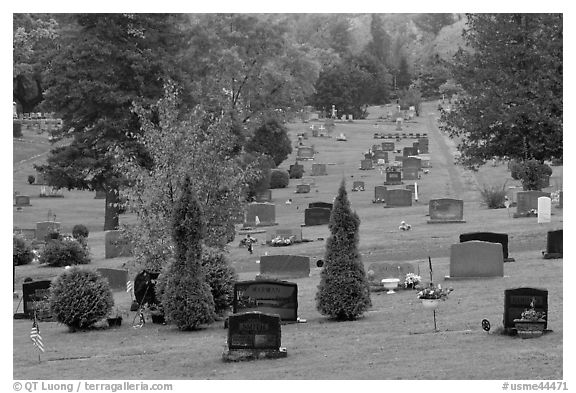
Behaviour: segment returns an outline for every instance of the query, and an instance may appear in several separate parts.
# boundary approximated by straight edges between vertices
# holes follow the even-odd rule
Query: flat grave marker
[[[259,265],[260,269],[260,275],[267,277],[279,279],[292,278],[302,278],[309,277],[310,273],[310,258],[305,256],[293,255],[265,255],[260,257],[260,261]]]

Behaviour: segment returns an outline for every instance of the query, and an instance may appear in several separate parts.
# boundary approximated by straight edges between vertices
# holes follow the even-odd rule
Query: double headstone
[[[547,234],[547,248],[544,254],[544,259],[550,259],[563,258],[563,230],[561,229],[559,230],[549,231]]]
[[[464,223],[463,216],[463,200],[452,199],[450,198],[442,198],[440,199],[433,199],[429,201],[429,212],[430,220],[426,221],[431,224],[438,223]]]
[[[387,187],[383,186],[375,186],[374,193],[374,203],[384,203],[386,200],[387,191]]]
[[[108,231],[105,231],[105,259],[120,257],[128,257],[132,255],[132,246],[129,241],[129,240],[123,237],[121,231],[117,230],[112,230]],[[125,280],[124,284],[127,282]]]
[[[304,210],[305,216],[304,218],[305,222],[305,226],[309,226],[324,225],[328,224],[330,220],[331,210],[327,208],[321,207],[310,207]]]
[[[504,291],[504,309],[503,324],[506,332],[511,333],[515,326],[514,319],[520,319],[522,312],[530,308],[531,303],[534,302],[535,311],[544,313],[543,319],[547,321],[549,315],[548,312],[548,291],[544,289],[540,289],[527,287],[518,288],[508,289]],[[547,322],[546,321],[545,328],[547,328]]]
[[[310,185],[308,184],[298,184],[296,187],[296,193],[309,193],[310,191]]]
[[[128,278],[128,270],[121,269],[105,268],[98,268],[96,271],[105,279],[107,280],[111,290],[114,291],[125,291]]]
[[[497,243],[502,244],[502,249],[504,262],[511,262],[515,259],[509,257],[508,246],[508,234],[501,233],[487,232],[473,232],[471,233],[464,233],[459,236],[459,241],[462,243],[473,240],[486,242]]]
[[[387,185],[398,185],[402,184],[402,176],[401,172],[395,171],[390,171],[386,172],[386,180],[384,184]]]
[[[234,283],[233,312],[235,314],[253,311],[257,311],[279,315],[282,322],[296,322],[298,317],[298,288],[296,283],[277,280],[256,280],[252,281],[242,281]]]
[[[15,196],[15,206],[19,207],[24,206],[30,206],[30,197],[26,195],[19,195]]]
[[[516,194],[517,204],[517,210],[515,214],[514,213],[514,218],[522,217],[531,216],[533,212],[538,210],[538,198],[543,197],[550,197],[550,192],[534,191],[521,191]]]
[[[402,180],[418,180],[419,178],[419,172],[418,168],[411,167],[407,167],[407,168],[403,166],[402,169]]]
[[[312,147],[300,146],[302,147],[298,147],[297,154],[297,159],[300,160],[313,160],[314,158],[314,148]]]
[[[474,240],[462,243],[452,244],[450,252],[450,272],[446,279],[467,278],[477,278],[500,277],[504,277],[503,265],[504,261],[502,247],[501,243],[493,243]]]
[[[300,278],[309,277],[310,273],[310,258],[305,256],[293,255],[264,255],[266,256],[261,256],[259,265],[260,269],[260,275],[267,277],[280,279],[287,278]]]
[[[252,227],[257,226],[269,226],[276,225],[275,218],[275,204],[269,203],[263,203],[255,202],[249,204],[247,208],[244,226],[248,226]],[[258,220],[255,218],[258,217]]]
[[[361,164],[360,169],[363,170],[369,170],[373,169],[373,162],[371,158],[369,159],[367,159],[361,160]]]
[[[403,150],[403,157],[416,156],[418,155],[418,149],[417,149],[413,147],[404,147]]]
[[[411,157],[406,157],[402,159],[402,165],[403,169],[408,168],[412,168],[417,170],[417,171],[421,170],[422,165],[421,161],[423,161],[421,159],[416,157],[410,156]]]
[[[228,340],[227,338],[228,349],[222,355],[224,361],[237,361],[272,358],[279,358],[286,357],[287,353],[286,349],[281,347],[281,322],[280,317],[276,314],[269,314],[256,311],[230,315],[228,321]]]
[[[322,176],[327,175],[326,166],[326,164],[312,164],[312,176]]]
[[[24,282],[22,286],[23,297],[22,301],[23,301],[24,314],[29,318],[33,318],[35,311],[38,313],[43,312],[46,310],[45,306],[48,300],[50,292],[51,281],[47,280],[36,281]],[[42,315],[43,320],[47,315]]]
[[[387,190],[386,197],[386,207],[401,207],[412,206],[412,193],[410,190],[402,189],[393,189]]]

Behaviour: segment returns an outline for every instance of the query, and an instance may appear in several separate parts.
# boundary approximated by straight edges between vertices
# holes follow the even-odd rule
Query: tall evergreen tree
[[[360,219],[356,213],[352,212],[345,187],[345,182],[343,179],[334,202],[329,224],[330,235],[326,243],[325,264],[321,274],[321,279],[316,296],[317,309],[323,314],[338,320],[353,320],[358,318],[371,306],[370,291],[358,248]]]
[[[535,159],[539,161],[563,157],[563,14],[468,14],[467,27],[463,35],[471,51],[460,50],[456,55],[453,71],[455,81],[463,90],[449,112],[442,114],[442,128],[460,140],[461,162],[468,166],[476,167],[495,157],[507,157],[522,160]]]

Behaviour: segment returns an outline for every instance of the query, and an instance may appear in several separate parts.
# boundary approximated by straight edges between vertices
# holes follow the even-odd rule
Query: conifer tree
[[[190,179],[187,175],[184,182],[182,194],[174,209],[172,234],[175,247],[175,257],[164,276],[165,287],[161,301],[165,316],[169,323],[174,323],[181,330],[189,330],[197,328],[199,325],[213,322],[215,317],[214,310],[214,302],[210,287],[205,280],[205,274],[201,262],[202,249],[201,242],[204,231],[201,208],[193,192]]]
[[[323,314],[338,320],[354,320],[361,316],[371,306],[370,291],[358,248],[360,219],[356,213],[352,212],[343,180],[340,186],[337,197],[334,202],[329,224],[330,235],[327,241],[324,267],[321,273],[321,279],[316,295],[317,309]]]

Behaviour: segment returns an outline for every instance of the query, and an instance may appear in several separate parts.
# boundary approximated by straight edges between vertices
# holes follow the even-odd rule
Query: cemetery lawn
[[[359,171],[362,153],[384,139],[373,139],[374,132],[395,132],[392,122],[376,129],[374,120],[389,108],[373,108],[368,120],[337,123],[333,138],[312,138],[310,130],[304,144],[314,144],[317,155],[314,163],[327,163],[327,176],[310,177],[312,161],[301,162],[306,170],[303,180],[291,180],[287,189],[272,190],[273,201],[276,205],[276,221],[283,227],[299,227],[304,221],[304,208],[312,201],[331,202],[341,180],[345,178],[352,207],[360,217],[360,249],[365,267],[376,262],[412,262],[417,266],[424,281],[429,282],[428,255],[432,258],[434,282],[455,289],[436,311],[438,331],[434,331],[433,311],[424,310],[414,291],[400,290],[391,295],[381,292],[372,293],[372,308],[358,321],[335,322],[316,312],[314,297],[321,273],[314,263],[323,257],[328,230],[326,225],[302,228],[304,243],[275,248],[264,245],[265,232],[253,234],[259,240],[252,255],[238,245],[240,235],[228,247],[230,261],[242,280],[253,279],[258,272],[258,257],[265,254],[292,254],[310,256],[311,277],[291,280],[298,285],[298,315],[308,322],[282,325],[282,346],[288,350],[288,358],[253,362],[225,363],[220,358],[226,347],[227,332],[221,320],[197,331],[181,332],[171,326],[153,324],[149,319],[141,329],[131,327],[136,313],[128,311],[132,300],[127,292],[114,292],[116,304],[125,312],[122,327],[108,329],[103,327],[70,334],[66,326],[53,322],[41,322],[40,327],[46,351],[38,364],[38,353],[29,340],[31,320],[13,320],[13,379],[306,379],[439,380],[474,379],[561,380],[567,376],[563,374],[563,259],[544,260],[541,253],[546,247],[546,231],[563,228],[562,210],[553,206],[551,223],[538,224],[536,218],[511,218],[514,209],[488,209],[481,203],[480,190],[483,185],[514,186],[519,182],[510,179],[505,164],[487,165],[475,174],[453,165],[454,146],[434,125],[438,102],[425,104],[419,117],[406,125],[406,132],[428,132],[430,139],[431,172],[419,180],[420,199],[412,207],[388,208],[372,203],[374,186],[384,182],[379,170]],[[30,196],[32,206],[13,213],[14,227],[33,228],[51,209],[66,232],[80,222],[88,227],[92,261],[86,268],[111,267],[129,269],[131,279],[138,272],[130,258],[104,259],[103,200],[94,200],[94,193],[83,191],[64,191],[64,198],[38,198],[38,186],[27,185],[33,159],[14,166],[14,190]],[[504,278],[464,280],[443,280],[449,272],[450,245],[458,242],[458,234],[477,231],[506,232],[509,236],[509,254],[516,262],[504,263]],[[547,288],[549,309],[548,326],[552,331],[539,338],[526,340],[501,334],[504,305],[504,290],[518,287]],[[464,224],[427,224],[428,200],[442,197],[464,199]],[[16,267],[15,288],[20,294],[24,278],[54,278],[62,269],[30,265]],[[550,192],[562,186],[562,167],[553,167]],[[297,142],[296,133],[306,131],[310,124],[290,123],[290,139]],[[295,194],[296,183],[312,182],[311,194]],[[354,180],[366,181],[366,192],[350,192]],[[482,330],[481,319],[488,319],[493,327],[489,333]],[[398,231],[402,219],[413,226],[411,231]],[[280,166],[287,169],[294,161],[295,153]],[[347,142],[336,141],[335,134],[346,133]],[[121,223],[133,223],[134,217],[122,216]],[[19,306],[19,299],[13,299],[13,311]],[[289,198],[293,199],[291,206],[283,203]]]

